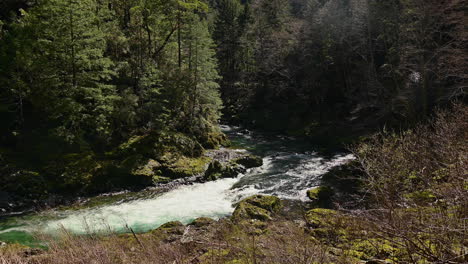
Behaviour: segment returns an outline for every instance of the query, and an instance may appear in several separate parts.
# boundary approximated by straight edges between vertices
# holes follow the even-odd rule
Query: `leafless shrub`
[[[356,147],[353,151],[363,168],[366,175],[365,184],[367,192],[371,194],[373,207],[359,216],[368,223],[369,232],[374,236],[384,239],[405,250],[407,259],[413,263],[421,260],[439,263],[461,263],[467,261],[468,236],[466,222],[468,218],[468,187],[467,171],[468,107],[457,103],[452,111],[439,111],[432,122],[400,134],[383,134],[376,136],[366,143]]]
[[[18,249],[5,252],[0,250],[0,264],[90,264],[94,263],[105,264],[127,264],[138,263],[165,264],[169,263],[180,264],[198,263],[219,264],[236,260],[242,263],[288,264],[313,263],[351,263],[344,261],[338,261],[337,257],[328,254],[329,247],[321,244],[307,233],[307,228],[301,225],[291,221],[280,220],[262,224],[264,229],[259,229],[254,232],[249,224],[234,224],[228,220],[223,220],[204,229],[197,229],[193,232],[188,232],[191,239],[184,241],[181,235],[169,240],[155,232],[143,234],[128,234],[122,235],[114,234],[103,236],[94,235],[78,236],[70,234],[64,230],[59,237],[42,237],[41,239],[47,241],[48,249],[35,255],[25,254],[26,251]]]

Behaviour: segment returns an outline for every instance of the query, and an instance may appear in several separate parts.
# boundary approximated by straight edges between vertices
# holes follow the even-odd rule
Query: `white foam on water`
[[[24,231],[28,232],[37,231],[52,234],[64,229],[77,234],[95,233],[111,231],[116,232],[128,232],[127,226],[138,232],[145,232],[171,221],[180,221],[185,224],[189,223],[199,217],[208,217],[216,219],[230,215],[234,211],[233,204],[246,197],[257,194],[272,194],[284,199],[307,200],[306,191],[320,184],[320,177],[334,167],[344,164],[354,159],[353,154],[345,154],[337,155],[330,159],[325,159],[314,152],[300,153],[294,153],[286,151],[281,151],[263,158],[263,166],[248,170],[245,174],[233,179],[223,179],[211,182],[194,184],[189,186],[183,186],[153,198],[133,201],[119,204],[112,204],[101,207],[61,213],[62,217],[40,223],[34,222],[22,226],[0,231],[0,234],[12,231]],[[238,128],[222,127],[224,131]]]
[[[309,189],[320,186],[320,177],[329,171],[333,168],[347,163],[355,158],[352,154],[338,155],[329,160],[319,156],[315,153],[307,153],[303,154],[299,153],[282,153],[274,156],[264,158],[264,165],[253,172],[258,173],[267,173],[260,179],[265,184],[260,184],[261,187],[255,184],[250,185],[240,189],[238,196],[244,197],[249,195],[258,194],[271,194],[284,199],[298,200],[307,201],[308,199],[306,194]],[[271,171],[275,160],[288,160],[293,158],[301,159],[298,165],[284,171],[280,171],[274,174],[267,175]]]
[[[199,217],[208,217],[216,219],[226,216],[232,213],[234,209],[232,205],[232,199],[229,189],[238,179],[224,179],[216,181],[181,187],[153,199],[134,201],[117,205],[111,205],[93,209],[72,212],[63,219],[47,222],[39,231],[49,233],[53,233],[63,228],[77,234],[110,231],[122,232],[126,230],[127,225],[136,231],[141,232],[150,230],[170,221],[180,221],[185,224],[190,222]]]

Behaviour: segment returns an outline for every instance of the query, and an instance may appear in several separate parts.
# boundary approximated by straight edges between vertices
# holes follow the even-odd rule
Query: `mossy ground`
[[[281,211],[286,209],[277,197],[257,195],[248,198],[238,203],[236,211],[232,217],[217,221],[207,218],[200,218],[185,226],[177,221],[167,223],[152,231],[142,234],[126,234],[101,237],[97,236],[73,237],[63,236],[69,241],[65,243],[51,241],[52,245],[48,250],[34,255],[23,255],[30,249],[17,245],[10,245],[3,249],[4,256],[20,256],[20,259],[50,261],[46,263],[59,263],[54,259],[59,259],[67,264],[74,260],[84,260],[91,259],[97,251],[105,253],[101,263],[128,263],[126,262],[111,262],[126,256],[132,255],[132,263],[146,263],[157,260],[173,262],[177,259],[184,263],[228,263],[300,263],[304,259],[309,259],[311,263],[399,263],[408,261],[408,255],[400,244],[374,235],[371,231],[373,226],[358,219],[335,210],[319,208],[311,209],[305,213],[305,223],[300,219],[291,220],[282,217]],[[60,256],[66,252],[81,253],[69,260],[63,260]],[[420,260],[416,263],[430,263]],[[248,212],[251,208],[254,212]]]

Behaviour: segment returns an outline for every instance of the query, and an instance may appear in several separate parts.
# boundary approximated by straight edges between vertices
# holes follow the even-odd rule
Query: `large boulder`
[[[223,172],[224,168],[222,164],[219,161],[215,160],[209,164],[207,170],[205,171],[204,178],[205,180],[210,181],[216,180],[220,178]]]
[[[244,173],[246,169],[243,166],[236,163],[232,163],[232,162],[226,164],[222,164],[222,163],[216,160],[214,160],[214,161],[210,163],[204,175],[204,180],[209,181],[218,180],[216,179],[225,178],[236,178],[240,173]]]
[[[262,158],[254,155],[245,155],[247,156],[243,156],[234,160],[234,162],[243,166],[246,168],[250,168],[259,167],[263,165],[263,161]]]
[[[244,220],[253,219],[264,221],[271,220],[273,215],[278,212],[281,207],[281,203],[280,199],[274,196],[255,195],[245,199],[238,203],[232,217],[236,221],[240,221]]]
[[[332,188],[328,186],[320,186],[318,187],[307,191],[307,194],[308,198],[316,204],[322,207],[330,207],[332,203],[332,198],[334,194],[334,192]]]
[[[162,225],[156,229],[152,230],[150,234],[159,240],[167,242],[172,242],[180,239],[184,233],[185,231],[185,226],[179,221],[172,221]]]

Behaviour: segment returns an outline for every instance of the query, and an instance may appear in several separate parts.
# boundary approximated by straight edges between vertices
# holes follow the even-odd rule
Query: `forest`
[[[466,263],[468,259],[468,154],[468,110],[466,98],[468,59],[467,0],[0,0],[0,238],[0,263],[122,263]],[[191,221],[175,217],[140,231],[142,223],[126,224],[126,231],[103,235],[75,233],[64,229],[63,241],[37,234],[47,246],[30,246],[9,230],[20,225],[17,215],[28,217],[47,210],[87,210],[97,196],[97,208],[108,206],[119,198],[125,203],[151,199],[191,186],[203,186],[238,178],[228,189],[235,189],[250,178],[261,180],[247,187],[257,191],[244,196],[242,187],[229,200],[228,212],[196,215]],[[267,188],[269,171],[295,166],[298,155],[314,155],[333,164],[314,176],[319,183],[295,184],[292,188],[304,197],[290,200],[285,192]],[[328,165],[314,163],[314,166],[298,165],[302,176]],[[296,156],[276,165],[277,159],[289,151]],[[339,163],[342,152],[353,157],[351,161]],[[296,143],[285,141],[272,145],[278,139],[294,139]],[[296,180],[282,177],[278,182]],[[276,174],[291,175],[291,170]]]

